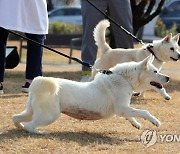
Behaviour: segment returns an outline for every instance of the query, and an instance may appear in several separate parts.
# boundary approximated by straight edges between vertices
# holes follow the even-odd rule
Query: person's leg
[[[8,36],[8,32],[4,30],[1,28],[0,29],[0,94],[4,93],[3,92],[3,86],[2,84],[4,80],[5,65],[5,60],[6,46]]]
[[[104,16],[92,6],[85,0],[82,0],[81,9],[82,9],[83,23],[83,31],[82,46],[82,50],[81,55],[82,61],[86,62],[92,65],[93,65],[96,59],[97,51],[97,47],[95,44],[94,38],[93,35],[93,31],[95,27],[98,23],[100,20],[104,19]],[[92,0],[90,1],[94,4],[104,12],[106,12],[105,11],[107,7],[107,0]],[[82,72],[86,72],[85,73],[89,71],[90,73],[91,69],[90,68],[83,66],[82,67]]]
[[[26,66],[26,76],[27,86],[25,85],[23,88],[25,87],[26,89],[26,87],[28,88],[30,84],[28,84],[28,82],[31,83],[31,82],[34,78],[38,76],[42,76],[42,56],[43,48],[40,46],[30,41],[27,41],[27,49]],[[39,43],[44,44],[44,37],[45,37],[44,35],[30,34],[26,33],[26,36],[31,39]],[[25,93],[27,91],[25,91],[22,89]]]
[[[122,26],[130,32],[133,33],[132,16],[132,14],[130,2],[129,0],[111,0],[113,1],[109,1],[109,13],[111,18],[115,20],[118,24]],[[112,28],[115,42],[116,48],[133,48],[133,39],[132,37],[128,35],[117,26],[115,24],[111,23],[112,24]]]

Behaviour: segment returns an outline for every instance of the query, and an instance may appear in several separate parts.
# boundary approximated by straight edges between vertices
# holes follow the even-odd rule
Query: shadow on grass
[[[15,98],[22,97],[22,93],[20,94],[12,94],[4,95],[0,96],[0,98],[6,99]],[[27,95],[26,93],[25,95]]]
[[[95,143],[98,144],[107,144],[111,145],[113,144],[120,145],[129,142],[140,142],[140,140],[139,139],[123,138],[110,137],[107,135],[99,133],[89,132],[84,131],[78,132],[60,132],[50,133],[45,135],[41,135],[31,134],[27,132],[26,132],[23,130],[13,129],[1,134],[0,135],[0,143],[4,141],[5,140],[16,140],[20,138],[28,138],[30,137],[36,139],[48,139],[48,140],[52,139],[52,140],[56,139],[62,142],[67,142],[72,141],[77,143],[82,146],[84,146]]]

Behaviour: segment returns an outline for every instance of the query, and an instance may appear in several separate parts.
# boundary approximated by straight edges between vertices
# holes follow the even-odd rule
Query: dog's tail
[[[44,94],[46,95],[47,93],[51,94],[55,94],[57,93],[59,89],[57,81],[55,78],[47,77],[42,77],[38,76],[40,77],[36,77],[33,81],[29,88],[29,92],[32,93],[34,93],[38,95],[39,93],[39,95]]]
[[[106,42],[105,34],[106,30],[110,25],[110,22],[107,20],[104,20],[100,21],[97,25],[94,30],[94,37],[95,43],[101,51],[103,55],[107,50],[111,49],[111,48]]]

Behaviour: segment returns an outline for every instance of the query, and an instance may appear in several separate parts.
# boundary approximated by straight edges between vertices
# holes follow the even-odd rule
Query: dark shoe
[[[4,84],[0,83],[0,94],[4,94],[3,89],[3,85]]]
[[[29,82],[26,82],[24,86],[22,86],[22,92],[27,93],[29,92],[29,88],[30,84]]]

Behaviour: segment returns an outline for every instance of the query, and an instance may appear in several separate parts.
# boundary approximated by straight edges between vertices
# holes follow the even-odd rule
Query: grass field
[[[143,119],[136,118],[142,124],[143,128],[139,130],[131,126],[131,124],[123,118],[120,118],[116,116],[105,120],[91,121],[82,121],[71,118],[63,114],[57,121],[50,125],[41,129],[50,133],[46,135],[33,135],[18,129],[13,124],[12,119],[12,115],[19,113],[24,110],[27,99],[27,94],[21,93],[21,87],[24,82],[24,76],[25,64],[21,63],[15,69],[6,71],[6,78],[4,84],[5,90],[5,94],[0,96],[0,154],[31,153],[39,153],[44,154],[46,153],[81,154],[90,153],[88,154],[98,153],[102,154],[121,153],[134,153],[132,154],[141,153],[163,153],[161,154],[170,153],[180,153],[180,141],[176,140],[171,142],[171,138],[167,138],[163,143],[161,140],[160,135],[180,135],[180,96],[180,71],[179,62],[175,63],[167,63],[162,71],[171,77],[170,82],[165,86],[172,99],[169,101],[164,100],[160,95],[160,94],[153,91],[146,92],[145,98],[132,98],[132,106],[136,108],[145,109],[157,117],[161,121],[162,125],[158,128]],[[80,74],[81,67],[79,64],[67,65],[67,61],[62,60],[60,56],[47,52],[44,56],[44,63],[58,62],[64,64],[52,65],[43,65],[44,76],[49,76],[65,78],[73,80],[79,80],[81,73]],[[147,148],[140,140],[141,133],[148,129],[157,131],[157,143]],[[69,49],[61,49],[63,52],[68,53]],[[74,56],[78,57],[80,52],[76,52]]]

